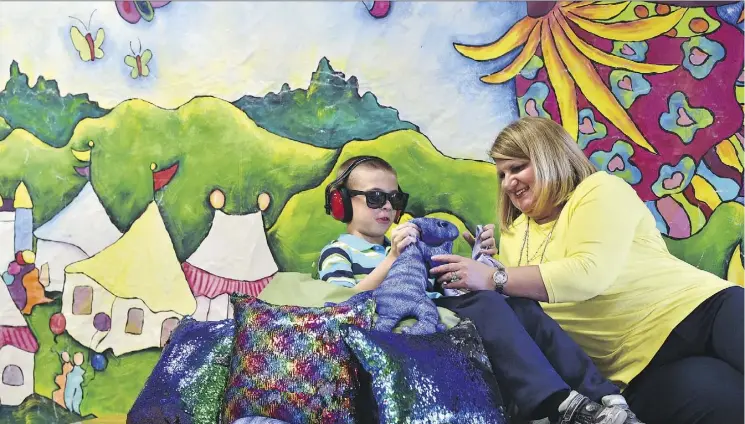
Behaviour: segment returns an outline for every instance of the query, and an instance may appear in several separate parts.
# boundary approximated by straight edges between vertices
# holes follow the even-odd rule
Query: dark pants
[[[498,381],[506,396],[516,403],[521,416],[536,418],[534,414],[542,403],[557,393],[573,389],[599,403],[602,397],[611,394],[619,394],[619,389],[601,375],[592,361],[584,352],[560,327],[556,322],[545,313],[537,302],[522,298],[507,298],[493,291],[476,291],[460,296],[434,299],[436,304],[472,321],[478,330]]]
[[[624,392],[631,408],[641,420],[648,424],[674,423],[679,424],[740,424],[744,423],[743,346],[743,312],[745,293],[742,287],[731,287],[716,294],[703,303],[675,328],[648,366],[632,381]]]

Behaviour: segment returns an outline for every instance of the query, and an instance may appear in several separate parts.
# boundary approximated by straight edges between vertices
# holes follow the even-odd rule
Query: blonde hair
[[[363,168],[387,171],[397,177],[397,173],[393,167],[388,162],[381,158],[374,156],[368,156],[364,155],[360,156],[351,157],[341,164],[337,172],[337,178],[341,177],[354,163],[360,160],[365,159],[365,160],[357,165],[347,177],[344,181],[339,181],[339,185],[346,185],[352,177],[355,169],[365,169]]]
[[[533,210],[544,211],[560,205],[565,202],[580,182],[597,171],[596,169],[576,143],[563,127],[550,119],[537,117],[523,117],[504,128],[498,135],[489,152],[493,160],[528,160],[532,163],[535,173],[534,193],[538,196]],[[522,212],[512,204],[505,190],[500,190],[498,209],[501,230],[507,232],[514,221]]]

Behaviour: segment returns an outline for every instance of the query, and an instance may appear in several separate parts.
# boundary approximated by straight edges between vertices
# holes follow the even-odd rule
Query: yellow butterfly
[[[134,79],[135,79],[141,76],[146,77],[150,74],[149,68],[147,65],[152,58],[152,52],[147,48],[141,55],[134,53],[132,46],[130,41],[130,48],[132,52],[132,55],[126,55],[124,59],[124,63],[132,68],[130,75]],[[141,50],[141,43],[140,45],[140,52]]]
[[[104,53],[101,47],[104,41],[105,35],[103,28],[99,28],[94,39],[93,37],[85,24],[77,18],[71,17],[72,19],[76,19],[82,24],[86,31],[85,36],[76,26],[72,26],[70,30],[70,36],[74,47],[79,53],[81,59],[85,62],[103,58]],[[95,10],[91,14],[91,20]]]

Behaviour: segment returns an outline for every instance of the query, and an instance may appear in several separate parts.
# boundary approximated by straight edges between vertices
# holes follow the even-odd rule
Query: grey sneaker
[[[612,407],[613,406],[623,409],[627,413],[627,417],[623,424],[645,424],[630,410],[625,398],[621,395],[609,395],[602,398],[603,405]]]
[[[627,418],[627,412],[623,409],[617,406],[606,406],[594,402],[585,396],[572,390],[566,409],[562,411],[557,424],[623,424]]]

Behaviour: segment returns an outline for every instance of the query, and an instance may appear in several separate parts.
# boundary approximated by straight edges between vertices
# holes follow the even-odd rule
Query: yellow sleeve
[[[567,204],[568,219],[564,239],[560,241],[565,247],[566,254],[564,258],[541,264],[539,268],[548,294],[549,303],[576,302],[588,300],[604,292],[618,277],[627,259],[633,240],[636,228],[646,207],[630,185],[618,177],[606,174],[592,176],[579,185]]]

